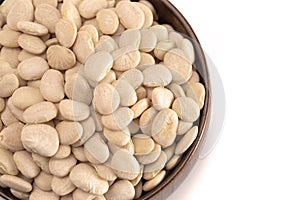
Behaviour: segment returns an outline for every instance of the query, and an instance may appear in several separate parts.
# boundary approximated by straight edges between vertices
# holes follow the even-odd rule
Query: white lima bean
[[[171,170],[176,167],[190,147],[196,142],[199,131],[196,123],[205,104],[206,91],[199,74],[193,68],[196,58],[194,42],[185,37],[168,24],[158,24],[158,16],[154,7],[149,1],[107,0],[6,0],[0,7],[0,96],[0,186],[5,188],[18,198],[34,200],[83,200],[137,199],[160,184]]]

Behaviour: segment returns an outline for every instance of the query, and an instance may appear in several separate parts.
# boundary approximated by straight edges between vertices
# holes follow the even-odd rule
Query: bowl
[[[155,188],[148,192],[143,194],[139,199],[142,200],[166,199],[180,185],[187,176],[195,164],[199,156],[201,146],[203,138],[207,133],[211,112],[211,88],[209,74],[204,54],[198,39],[191,26],[180,12],[172,3],[167,0],[148,0],[153,4],[156,9],[157,13],[159,17],[159,23],[164,24],[170,24],[176,31],[181,33],[189,37],[194,42],[194,46],[196,46],[195,51],[196,60],[194,66],[200,76],[201,82],[205,87],[206,91],[205,103],[201,113],[200,119],[198,120],[199,132],[196,139],[192,145],[188,150],[183,156],[181,160],[173,170],[169,171],[167,175],[163,181]],[[10,200],[17,200],[17,198],[12,195],[9,190],[4,188],[0,188],[0,197]],[[4,1],[0,0],[0,4]]]

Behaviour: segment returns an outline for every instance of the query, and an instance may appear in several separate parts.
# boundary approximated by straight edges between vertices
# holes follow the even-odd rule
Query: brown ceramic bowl
[[[155,188],[149,192],[143,194],[140,200],[158,200],[163,200],[167,198],[183,181],[187,176],[195,164],[199,156],[203,136],[207,133],[208,124],[210,119],[211,107],[211,89],[209,75],[207,66],[204,54],[197,37],[193,30],[181,13],[177,10],[175,6],[171,4],[168,0],[149,0],[154,6],[159,16],[159,23],[163,24],[164,23],[172,25],[175,29],[177,31],[191,38],[196,44],[197,48],[195,49],[196,53],[196,61],[194,66],[200,75],[202,84],[206,87],[206,93],[205,104],[201,112],[201,116],[198,122],[199,124],[199,133],[194,143],[184,155],[180,162],[173,170],[169,172],[164,180]],[[0,197],[10,200],[17,200],[9,191],[8,189],[0,188]],[[0,0],[1,4],[4,0]]]

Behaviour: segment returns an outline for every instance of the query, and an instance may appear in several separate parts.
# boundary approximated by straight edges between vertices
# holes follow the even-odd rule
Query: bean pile
[[[82,200],[92,199],[123,200],[138,199],[143,193],[154,189],[177,164],[196,138],[198,133],[197,121],[205,100],[205,88],[200,82],[199,76],[193,68],[195,57],[193,43],[175,31],[170,25],[157,23],[157,13],[152,4],[147,1],[132,2],[125,0],[6,0],[0,7],[0,134],[0,187],[9,188],[12,194],[21,199],[39,200],[43,199],[52,200]]]

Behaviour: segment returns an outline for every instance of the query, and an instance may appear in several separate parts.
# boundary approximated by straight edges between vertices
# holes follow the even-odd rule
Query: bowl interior
[[[196,61],[194,66],[198,72],[201,78],[201,83],[205,86],[206,90],[205,104],[201,112],[200,118],[197,123],[199,123],[199,133],[195,141],[188,151],[184,154],[181,160],[177,166],[171,171],[167,175],[163,182],[155,188],[149,192],[143,194],[140,200],[153,199],[166,199],[183,181],[191,170],[198,158],[199,154],[199,147],[201,144],[201,140],[203,136],[207,131],[207,126],[210,115],[210,83],[208,71],[203,51],[197,38],[194,32],[191,27],[186,20],[178,10],[167,0],[149,0],[154,6],[159,16],[159,21],[162,25],[164,23],[172,25],[176,31],[180,32],[185,35],[192,39],[193,43],[194,41],[195,51]],[[0,188],[0,196],[9,200],[17,200],[9,191],[8,189]],[[0,4],[4,1],[0,0]]]

